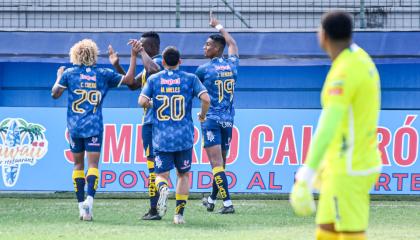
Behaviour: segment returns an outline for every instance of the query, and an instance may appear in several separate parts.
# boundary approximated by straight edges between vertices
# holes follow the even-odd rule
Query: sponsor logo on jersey
[[[81,80],[96,81],[96,75],[92,76],[81,74],[80,73],[80,78]]]
[[[170,85],[177,84],[179,85],[181,83],[180,78],[174,79],[167,79],[161,78],[160,81],[161,79],[160,83],[163,85]]]

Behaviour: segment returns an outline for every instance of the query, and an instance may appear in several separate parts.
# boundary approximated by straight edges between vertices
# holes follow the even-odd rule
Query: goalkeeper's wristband
[[[224,28],[223,25],[219,24],[214,27],[219,31]]]

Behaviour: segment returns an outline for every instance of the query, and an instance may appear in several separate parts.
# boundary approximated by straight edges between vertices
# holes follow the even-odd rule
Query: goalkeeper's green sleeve
[[[305,162],[308,167],[314,170],[317,170],[328,147],[336,133],[337,128],[338,128],[344,115],[348,108],[341,104],[332,104],[322,110],[321,115],[319,119],[317,128],[313,139],[309,149],[306,162]]]

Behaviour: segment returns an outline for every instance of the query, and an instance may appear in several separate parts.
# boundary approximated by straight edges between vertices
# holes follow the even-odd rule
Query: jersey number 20
[[[171,119],[174,121],[180,121],[184,118],[185,114],[185,100],[184,96],[180,95],[174,95],[171,97],[164,95],[158,95],[157,94],[156,99],[163,102],[161,106],[157,109],[157,117],[159,121],[167,121]],[[167,108],[170,108],[170,115],[165,115],[164,112]]]
[[[85,110],[86,109],[80,108],[80,105],[86,101],[87,101],[92,105],[94,106],[93,113],[95,113],[98,106],[101,100],[101,92],[96,90],[87,91],[82,89],[78,89],[74,91],[74,93],[81,96],[80,98],[72,103],[72,108],[73,112],[84,114]]]

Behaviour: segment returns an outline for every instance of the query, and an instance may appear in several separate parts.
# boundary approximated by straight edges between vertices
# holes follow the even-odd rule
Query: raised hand
[[[137,54],[140,52],[144,51],[144,49],[141,42],[138,40],[134,39],[130,39],[128,43],[127,44],[132,46],[132,54],[138,55]]]
[[[118,65],[119,63],[119,57],[117,52],[115,52],[111,44],[110,46],[109,44],[108,48],[108,52],[109,60],[112,65]]]
[[[209,25],[214,28],[218,25],[220,24],[219,20],[214,16],[212,11],[210,11],[210,20]]]

